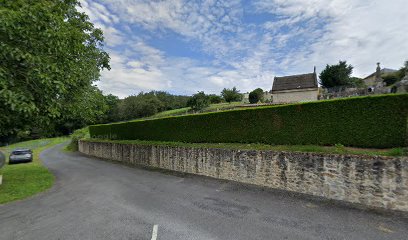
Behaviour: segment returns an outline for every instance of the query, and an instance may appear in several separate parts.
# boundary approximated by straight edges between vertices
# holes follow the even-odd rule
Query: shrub
[[[210,98],[203,92],[199,92],[195,94],[188,100],[187,105],[189,108],[190,106],[193,111],[199,111],[209,106],[210,104]]]
[[[262,89],[260,88],[258,88],[249,93],[249,101],[252,105],[253,104],[260,102],[263,102],[264,99],[263,98],[264,93]]]
[[[71,133],[71,142],[67,145],[66,149],[70,151],[78,151],[78,141],[81,139],[89,137],[89,131],[88,127],[84,127],[86,128],[79,129],[74,131],[72,135]]]
[[[383,79],[386,84],[386,86],[389,86],[395,83],[400,80],[398,76],[395,74],[389,74],[382,76]]]
[[[254,108],[221,112],[174,117],[150,120],[91,126],[90,133],[93,138],[102,138],[126,140],[148,140],[165,141],[221,143],[259,143],[289,145],[327,145],[342,144],[346,146],[380,148],[399,147],[407,145],[408,94],[396,94],[394,95],[383,95],[349,98],[278,106]]]
[[[222,102],[223,100],[224,99],[220,96],[213,94],[212,94],[208,95],[211,105],[212,104],[217,104]]]

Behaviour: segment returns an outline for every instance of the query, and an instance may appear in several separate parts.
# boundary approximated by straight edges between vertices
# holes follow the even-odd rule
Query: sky
[[[153,90],[166,91],[173,94],[191,95],[199,91],[219,94],[223,88],[231,88],[235,86],[242,92],[247,92],[259,87],[267,91],[272,88],[273,77],[313,72],[313,66],[319,74],[326,65],[336,64],[340,60],[345,60],[354,67],[353,76],[364,77],[375,71],[376,63],[380,62],[382,67],[399,69],[408,58],[408,0],[402,0],[199,0],[80,0],[82,6],[79,10],[86,13],[95,26],[103,30],[105,38],[104,50],[110,54],[111,71],[104,70],[97,85],[106,94],[113,94],[123,98],[127,96]]]

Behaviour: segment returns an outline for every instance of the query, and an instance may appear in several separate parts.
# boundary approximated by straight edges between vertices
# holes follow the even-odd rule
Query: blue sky
[[[312,72],[315,65],[319,73],[328,64],[334,64],[341,60],[346,60],[355,67],[354,75],[360,77],[367,75],[375,70],[376,62],[381,62],[383,67],[392,68],[399,68],[408,57],[408,33],[406,29],[408,22],[408,1],[402,0],[227,0],[81,0],[81,10],[88,14],[93,24],[104,31],[105,39],[104,49],[111,55],[111,71],[103,71],[98,86],[106,93],[111,93],[123,97],[143,91],[161,90],[176,94],[192,94],[198,91],[209,93],[218,93],[225,87],[229,88],[235,86],[243,92],[247,92],[259,87],[270,91],[274,76]]]

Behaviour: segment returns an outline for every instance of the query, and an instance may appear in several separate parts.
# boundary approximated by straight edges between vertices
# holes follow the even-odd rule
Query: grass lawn
[[[160,112],[148,118],[158,118],[171,116],[182,115],[187,114],[190,109],[190,107],[185,107],[187,108],[183,108],[171,110]]]
[[[164,117],[177,116],[193,114],[190,107],[186,107],[184,108],[183,108],[171,110],[160,112],[152,116],[138,119],[134,119],[136,120],[140,120],[145,119],[145,120],[149,119],[164,118]],[[242,105],[244,103],[240,102],[233,102],[229,103],[226,103],[212,104],[209,106],[200,111],[198,113],[213,112],[226,110],[230,110],[238,107]]]
[[[11,201],[23,199],[48,189],[53,185],[54,180],[54,176],[49,172],[47,168],[43,166],[39,158],[40,153],[44,150],[50,147],[68,140],[68,138],[52,138],[48,139],[42,139],[22,142],[0,148],[1,151],[6,154],[7,160],[9,154],[13,149],[21,147],[22,148],[29,148],[33,150],[33,163],[18,164],[10,165],[6,164],[0,171],[3,176],[3,182],[0,186],[0,204],[6,203]]]
[[[243,105],[243,103],[241,102],[232,102],[230,103],[226,103],[212,104],[206,108],[201,111],[204,112],[211,112],[225,110],[237,108],[239,106]]]

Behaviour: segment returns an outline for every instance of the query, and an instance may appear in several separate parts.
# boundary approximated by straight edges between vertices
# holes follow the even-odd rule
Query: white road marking
[[[158,229],[158,225],[154,225],[153,227],[152,236],[151,240],[156,240],[157,238]]]

